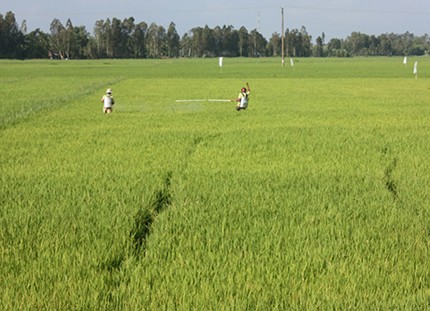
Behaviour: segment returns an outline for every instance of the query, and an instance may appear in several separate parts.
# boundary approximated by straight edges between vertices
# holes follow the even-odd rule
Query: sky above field
[[[0,5],[0,14],[5,15],[9,10],[14,13],[19,25],[26,19],[28,32],[38,28],[49,33],[49,26],[53,19],[57,17],[65,26],[66,22],[70,18],[74,26],[84,26],[92,35],[95,21],[114,17],[120,19],[134,17],[136,23],[144,21],[149,24],[153,22],[166,28],[173,21],[180,36],[195,27],[232,25],[236,29],[244,26],[250,31],[256,28],[268,40],[274,32],[281,33],[282,28],[281,7],[284,7],[284,29],[299,29],[304,25],[314,40],[324,32],[326,39],[335,38],[345,38],[355,30],[370,35],[379,35],[383,33],[392,33],[402,34],[408,31],[418,36],[430,33],[430,0],[304,0],[300,1],[280,0],[146,0],[75,0],[71,1],[33,0],[1,0]]]

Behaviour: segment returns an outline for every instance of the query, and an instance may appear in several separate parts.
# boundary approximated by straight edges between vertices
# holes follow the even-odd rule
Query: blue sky
[[[257,28],[267,39],[275,32],[281,33],[281,6],[284,6],[284,18],[285,28],[298,29],[303,25],[314,40],[324,31],[326,39],[335,38],[345,38],[354,31],[378,35],[384,33],[404,33],[408,31],[419,36],[430,33],[430,0],[303,0],[299,1],[283,0],[162,0],[73,0],[69,1],[57,0],[1,0],[0,5],[0,14],[4,15],[9,11],[13,12],[20,25],[23,19],[27,20],[28,32],[39,28],[48,33],[50,24],[54,18],[58,18],[64,25],[69,17],[74,26],[85,26],[88,32],[93,33],[93,28],[96,21],[115,17],[121,19],[134,17],[136,22],[144,21],[149,24],[154,22],[167,28],[172,21],[176,24],[176,28],[180,36],[197,26],[203,27],[207,25],[212,28],[216,26],[231,25],[238,29],[243,25],[250,31]]]

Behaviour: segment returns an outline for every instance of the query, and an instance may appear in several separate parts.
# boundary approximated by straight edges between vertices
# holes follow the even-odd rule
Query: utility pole
[[[284,67],[284,62],[285,64],[284,57],[284,7],[281,7],[282,24],[282,34],[281,38],[282,44],[281,51],[282,49],[281,53],[282,61],[282,67]]]

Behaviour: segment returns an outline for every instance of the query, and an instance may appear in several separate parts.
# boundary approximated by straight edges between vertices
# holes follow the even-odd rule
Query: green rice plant
[[[242,59],[225,59],[222,70],[215,59],[60,61],[1,61],[2,98],[7,98],[0,106],[1,157],[0,162],[0,283],[2,287],[0,302],[2,310],[31,309],[88,309],[143,310],[166,309],[255,309],[260,310],[311,309],[401,309],[422,310],[428,308],[430,296],[429,254],[430,172],[427,164],[429,121],[427,58],[418,58],[420,73],[418,79],[413,78],[411,65],[403,66],[401,58],[296,59],[294,68],[280,66],[279,59]],[[251,85],[249,110],[236,112],[234,102],[175,102],[179,99],[234,99],[246,81]],[[116,103],[112,114],[103,114],[100,99],[107,87],[112,88]]]

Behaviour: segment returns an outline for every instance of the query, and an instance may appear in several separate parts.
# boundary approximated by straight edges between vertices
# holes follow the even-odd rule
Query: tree
[[[70,49],[70,56],[71,58],[80,59],[85,58],[87,49],[86,48],[89,43],[90,39],[90,35],[87,31],[85,27],[86,26],[80,26],[78,27],[73,27],[73,31],[72,35],[73,39],[73,44]]]
[[[409,54],[416,55],[423,55],[429,52],[429,39],[428,35],[425,35],[421,37],[414,37],[410,47],[409,48]]]
[[[249,35],[247,30],[245,27],[241,27],[239,30],[239,56],[243,57],[244,56],[248,56],[249,50]]]
[[[186,57],[191,57],[192,53],[192,39],[188,33],[185,33],[181,39],[180,43],[180,47],[181,51],[180,50],[180,55]]]
[[[327,53],[329,57],[336,57],[340,56],[339,53],[339,52],[341,49],[342,44],[341,40],[336,38],[333,38],[328,42],[327,47]]]
[[[176,30],[176,25],[172,22],[171,22],[168,28],[167,33],[167,38],[166,36],[167,42],[167,51],[168,57],[177,57],[179,56],[180,44],[180,38]]]
[[[379,55],[389,56],[393,55],[393,52],[392,43],[388,35],[389,34],[383,34],[378,37],[379,43]]]
[[[27,21],[24,19],[21,24],[20,30],[19,30],[24,36],[27,35]]]
[[[114,56],[113,45],[112,41],[112,37],[111,22],[109,18],[107,18],[106,21],[103,26],[102,32],[104,35],[103,37],[104,41],[105,53],[106,57],[113,58]]]
[[[260,33],[255,29],[250,32],[249,40],[250,42],[250,51],[249,56],[255,57],[266,56],[266,54],[267,40],[263,37],[261,33]]]
[[[166,57],[167,55],[167,42],[166,37],[167,39],[166,29],[162,26],[160,25],[157,30],[157,40],[159,48],[160,53],[158,57]]]
[[[200,44],[202,45],[203,55],[205,57],[211,57],[215,56],[214,50],[215,52],[213,32],[211,28],[210,28],[206,25],[202,30],[201,37],[202,35]]]
[[[299,42],[299,56],[302,57],[307,57],[311,56],[311,52],[312,48],[311,39],[312,39],[310,35],[308,34],[305,26],[302,26],[299,33],[299,39],[298,44]]]
[[[74,43],[74,32],[73,25],[70,19],[68,19],[66,23],[65,32],[65,52],[66,58],[70,58],[70,53],[71,45],[75,44]]]
[[[325,56],[324,45],[325,39],[325,35],[323,31],[322,35],[317,37],[316,41],[316,45],[314,46],[313,55],[317,57],[321,57]]]
[[[192,29],[191,29],[190,33],[191,45],[191,55],[189,56],[196,57],[202,57],[204,53],[203,50],[203,45],[199,43],[203,40],[203,29],[200,27],[196,27]]]
[[[239,33],[238,31],[234,29],[234,27],[230,25],[222,29],[225,29],[225,40],[223,46],[224,44],[224,51],[226,52],[226,56],[232,57],[236,57],[240,55],[239,50]]]
[[[141,22],[136,25],[135,26],[130,38],[132,43],[131,46],[132,51],[132,56],[136,58],[146,58],[145,38],[148,27],[148,26],[145,22]]]
[[[372,55],[379,55],[379,41],[378,39],[375,35],[371,35],[369,39],[369,54]]]
[[[51,23],[50,27],[51,35],[51,40],[50,57],[53,58],[60,57],[58,58],[64,59],[66,51],[66,33],[65,28],[59,19],[54,19]]]
[[[318,36],[316,40],[316,44],[313,55],[317,57],[322,57],[323,55],[323,41],[322,37]]]
[[[0,58],[24,58],[24,35],[19,31],[17,23],[15,17],[14,13],[8,11],[4,18],[0,13]]]
[[[27,34],[27,24],[24,19],[19,29],[13,12],[7,12],[5,16],[0,14],[0,58],[36,58],[49,56],[63,58],[155,58],[184,56],[189,57],[213,57],[217,56],[238,57],[278,56],[281,52],[281,36],[277,33],[273,33],[269,42],[255,29],[250,32],[243,26],[237,31],[232,25],[217,26],[213,29],[208,26],[191,28],[181,39],[176,30],[176,26],[172,21],[167,29],[154,23],[149,26],[144,22],[136,23],[133,17],[126,18],[122,21],[116,18],[96,21],[93,32],[94,36],[90,35],[83,26],[75,27],[69,18],[64,26],[57,18],[50,23],[50,33],[46,34],[38,29]],[[401,34],[388,33],[377,36],[353,32],[345,39],[332,38],[326,45],[324,31],[316,39],[315,44],[311,43],[312,38],[307,32],[306,27],[302,25],[300,29],[285,30],[285,55],[296,57],[322,56],[339,57],[347,57],[357,55],[422,55],[430,53],[430,40],[427,34],[420,37],[408,32]]]
[[[300,43],[301,39],[299,41],[299,31],[296,29],[291,30],[287,29],[286,32],[285,38],[287,50],[286,51],[286,55],[294,57],[299,56],[298,53],[299,49],[300,51],[301,41]]]
[[[213,30],[212,32],[214,43],[214,54],[217,56],[223,56],[223,48],[224,50],[223,43],[223,36],[224,36],[222,28],[220,26],[216,26]]]
[[[121,30],[121,47],[122,45],[121,57],[124,57],[129,58],[133,56],[134,46],[134,41],[132,37],[132,35],[135,29],[135,22],[134,24],[135,19],[132,17],[128,17],[130,18],[125,18],[122,22],[120,26]]]
[[[97,43],[95,38],[93,37],[89,37],[88,42],[84,49],[84,54],[86,58],[91,59],[95,59],[99,57],[98,51],[97,48]]]
[[[270,56],[274,56],[276,57],[282,54],[282,39],[280,34],[276,32],[274,33],[273,33],[269,41],[267,48],[268,48],[268,52]]]
[[[93,57],[91,58],[104,57],[106,56],[106,35],[104,29],[104,20],[100,20],[95,23],[94,30],[94,40],[90,39],[90,43],[91,45],[88,50],[87,48],[87,53]]]
[[[124,54],[124,40],[122,32],[122,24],[120,20],[116,18],[112,18],[110,37],[111,38],[110,43],[112,53],[112,57],[115,58],[122,58]]]
[[[166,32],[164,27],[159,26],[155,23],[151,23],[147,31],[146,36],[146,46],[149,59],[150,58],[159,58],[166,55],[166,47],[165,43],[166,37]]]
[[[25,52],[26,58],[30,59],[47,58],[50,45],[50,39],[49,34],[44,33],[38,28],[30,33],[25,37],[26,54]]]
[[[352,54],[350,55],[367,55],[369,54],[368,50],[369,46],[369,36],[365,34],[363,34],[359,32],[352,32],[351,35],[346,38],[345,42],[345,46],[347,50]]]

